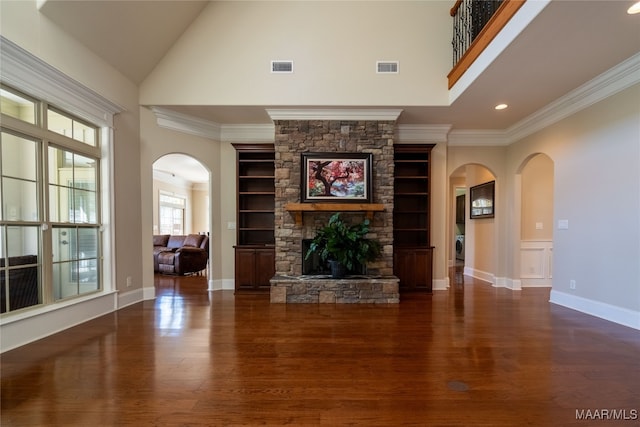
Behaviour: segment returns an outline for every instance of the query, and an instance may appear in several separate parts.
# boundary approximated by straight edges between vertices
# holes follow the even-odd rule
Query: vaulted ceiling
[[[135,83],[140,84],[209,2],[200,0],[196,1],[188,0],[127,1],[121,0],[46,0],[41,2],[40,11],[68,33],[106,61]]]
[[[454,129],[506,129],[636,53],[640,52],[640,15],[627,15],[626,10],[634,1],[553,0],[448,107],[422,106],[391,106],[403,109],[399,124],[451,124]],[[141,82],[206,6],[208,1],[173,0],[151,1],[87,0],[82,1],[40,0],[41,12],[137,84]],[[176,111],[221,124],[258,124],[271,122],[264,106],[170,106]],[[503,99],[511,107],[499,113],[493,110],[493,99]]]

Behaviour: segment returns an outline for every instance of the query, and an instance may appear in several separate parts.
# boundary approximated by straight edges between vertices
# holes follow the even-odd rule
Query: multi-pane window
[[[36,123],[36,108],[37,104],[36,101],[30,99],[24,95],[1,88],[0,89],[0,111],[4,114],[29,123],[34,124]]]
[[[186,198],[160,192],[159,197],[159,214],[160,234],[172,234],[179,235],[184,234],[184,223],[186,203]]]
[[[42,256],[41,258],[40,221],[38,182],[38,154],[39,142],[17,134],[7,132],[3,130],[0,135],[0,198],[2,202],[0,217],[0,313],[43,303],[40,282]]]
[[[93,146],[95,146],[97,141],[97,129],[89,124],[83,122],[57,110],[50,107],[47,110],[47,119],[48,129],[61,135],[66,136],[80,142]]]
[[[3,313],[101,290],[101,252],[99,174],[100,158],[98,128],[69,114],[3,86],[1,91],[3,123],[0,144],[0,200],[2,205],[0,220],[0,248],[1,312]],[[13,121],[6,116],[20,121]]]
[[[97,172],[97,159],[78,154],[65,149],[49,146],[48,154],[49,218],[52,224],[53,286],[55,300],[92,291],[99,289],[98,272],[98,239]]]

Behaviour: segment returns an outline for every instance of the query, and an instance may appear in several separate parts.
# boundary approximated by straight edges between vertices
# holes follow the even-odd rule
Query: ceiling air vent
[[[285,60],[274,60],[272,61],[271,62],[271,72],[274,73],[293,73],[293,61]]]
[[[397,74],[399,71],[399,62],[397,61],[377,61],[376,63],[376,67],[377,73],[388,73]]]

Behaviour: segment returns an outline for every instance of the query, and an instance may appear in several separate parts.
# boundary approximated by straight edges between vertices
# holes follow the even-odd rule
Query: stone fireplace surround
[[[393,274],[393,188],[394,156],[393,143],[395,120],[284,120],[274,119],[275,127],[275,266],[276,274],[271,281],[271,303],[315,302],[326,303],[354,303],[363,302],[399,303],[398,280]],[[382,253],[378,260],[367,265],[370,276],[338,280],[322,277],[302,276],[302,239],[314,238],[315,230],[326,224],[333,212],[303,212],[301,222],[296,222],[295,215],[285,209],[286,204],[300,203],[301,167],[301,156],[303,152],[352,153],[372,153],[372,203],[384,205],[384,210],[372,215],[369,237],[379,240],[382,246]],[[355,222],[364,220],[365,212],[343,212],[343,218]]]

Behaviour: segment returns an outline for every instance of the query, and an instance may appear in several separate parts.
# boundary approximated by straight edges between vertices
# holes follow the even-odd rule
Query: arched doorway
[[[206,167],[199,161],[191,156],[179,153],[170,153],[158,158],[153,164],[152,204],[153,230],[153,235],[185,235],[194,234],[210,236],[210,200],[209,189],[210,174]],[[207,244],[211,245],[210,239]]]
[[[469,163],[460,166],[452,172],[449,178],[451,199],[449,244],[450,266],[455,266],[463,263],[463,274],[494,284],[496,268],[496,230],[494,218],[470,219],[470,202],[469,189],[480,184],[495,181],[496,177],[492,171],[483,165]]]

